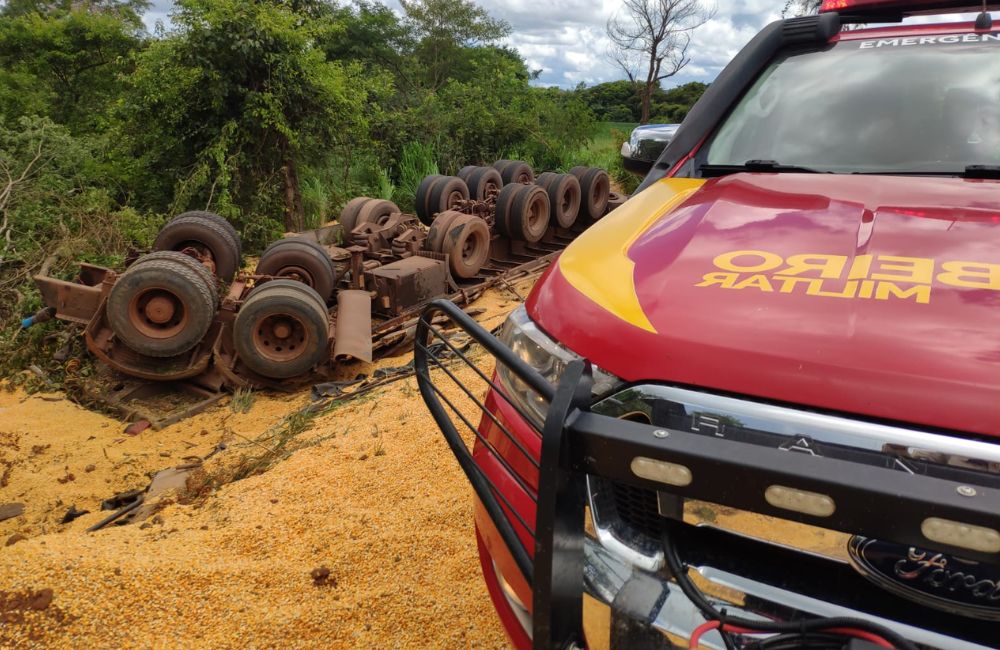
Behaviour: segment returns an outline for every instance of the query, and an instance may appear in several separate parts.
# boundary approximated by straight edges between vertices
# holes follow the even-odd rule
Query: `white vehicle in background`
[[[644,176],[666,147],[672,142],[680,124],[648,124],[636,127],[631,133],[629,140],[622,144],[621,151],[624,166],[629,172]]]

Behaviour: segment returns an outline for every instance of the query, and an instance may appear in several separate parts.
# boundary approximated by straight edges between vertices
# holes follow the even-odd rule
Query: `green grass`
[[[593,135],[593,140],[589,148],[606,150],[610,148],[616,150],[620,149],[620,142],[615,142],[614,132],[617,131],[629,135],[634,128],[638,126],[638,123],[618,122],[598,122]]]
[[[618,122],[598,122],[592,135],[592,140],[573,157],[573,164],[600,167],[607,170],[620,188],[629,193],[633,191],[641,179],[624,170],[620,156],[620,148],[622,143],[629,135],[632,129],[639,125],[634,123]]]

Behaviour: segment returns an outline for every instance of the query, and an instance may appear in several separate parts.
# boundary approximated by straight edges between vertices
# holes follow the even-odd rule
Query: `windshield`
[[[785,55],[770,66],[737,105],[709,143],[703,162],[718,165],[742,165],[751,160],[766,160],[823,171],[879,173],[963,173],[968,165],[1000,165],[1000,32],[840,42],[824,50]]]

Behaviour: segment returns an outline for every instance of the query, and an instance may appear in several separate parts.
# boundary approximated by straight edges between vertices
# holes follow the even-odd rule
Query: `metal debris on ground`
[[[70,523],[80,517],[84,515],[89,514],[90,510],[80,510],[76,508],[74,503],[67,511],[59,523],[64,524]]]
[[[190,462],[155,472],[147,488],[122,493],[102,502],[102,510],[114,510],[114,512],[89,528],[87,532],[97,531],[111,524],[124,525],[143,520],[152,515],[160,508],[163,498],[184,488],[188,479],[193,471],[203,466],[203,462],[229,447],[221,442],[204,457],[192,457]]]
[[[24,504],[20,503],[10,503],[6,504],[0,505],[0,521],[2,521],[22,515],[24,511]]]
[[[314,385],[311,392],[313,403],[325,399],[324,406],[333,401],[343,401],[357,397],[375,388],[415,375],[415,370],[412,361],[401,366],[379,368],[370,375],[361,375],[352,380],[330,382]],[[437,343],[432,346],[439,358],[446,359],[456,356],[453,350],[466,351],[474,341],[463,333],[447,337],[453,348],[449,348],[444,342]]]

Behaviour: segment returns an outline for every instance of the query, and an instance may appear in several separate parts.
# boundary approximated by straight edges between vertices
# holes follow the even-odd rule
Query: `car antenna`
[[[992,28],[993,23],[991,14],[987,11],[987,0],[983,0],[983,11],[977,17],[975,24],[975,30],[988,30]]]

